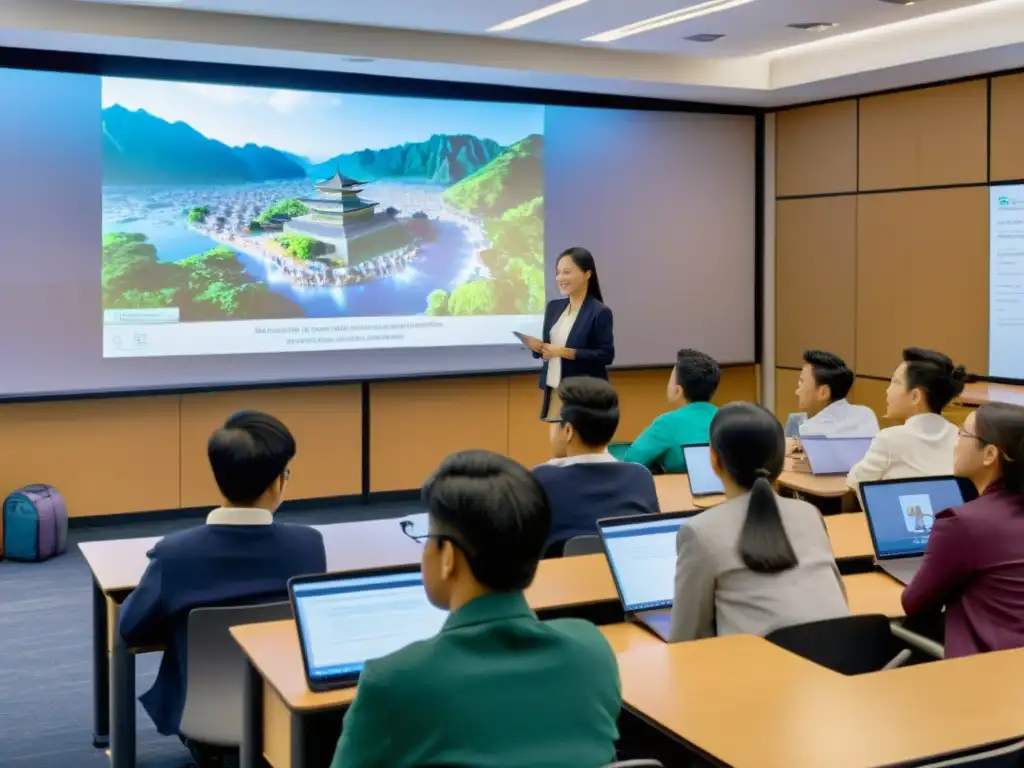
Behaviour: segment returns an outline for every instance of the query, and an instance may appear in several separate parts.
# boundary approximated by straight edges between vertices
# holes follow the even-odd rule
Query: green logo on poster
[[[998,198],[998,204],[1001,206],[1006,206],[1010,204],[1010,200],[1008,197],[1002,196]]]

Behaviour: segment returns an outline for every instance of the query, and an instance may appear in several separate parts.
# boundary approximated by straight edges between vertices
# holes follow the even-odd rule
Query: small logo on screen
[[[1005,196],[998,197],[998,204],[1001,206],[1009,206],[1011,201],[1010,198]]]
[[[934,514],[930,499],[927,494],[915,494],[911,495],[900,496],[899,499],[907,531],[911,533],[921,533],[931,531],[934,519]]]

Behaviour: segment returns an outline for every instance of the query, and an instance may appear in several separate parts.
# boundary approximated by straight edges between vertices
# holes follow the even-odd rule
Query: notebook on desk
[[[799,441],[810,472],[815,475],[845,475],[865,456],[873,439],[872,437],[841,437],[805,436]]]
[[[712,469],[709,444],[700,444],[682,446],[686,468],[692,495],[696,497],[720,494],[724,494],[724,489],[720,479]]]
[[[679,527],[698,512],[690,511],[655,515],[640,515],[598,520],[598,529],[613,578],[627,620],[639,623],[667,642],[669,637],[671,609],[674,595],[674,579],[676,563],[676,537]]]
[[[299,637],[307,683],[311,691],[323,691],[355,685],[366,661],[389,654],[415,641],[431,637],[440,630],[448,614],[430,604],[425,593],[419,566],[402,566],[338,574],[327,574],[291,578],[288,585]]]
[[[977,490],[969,480],[952,476],[932,477],[864,482],[859,487],[871,535],[877,566],[903,584],[908,584],[919,569],[936,513],[948,508],[958,506],[977,497]]]

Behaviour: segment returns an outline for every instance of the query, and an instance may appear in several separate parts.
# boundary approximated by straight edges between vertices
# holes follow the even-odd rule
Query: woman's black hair
[[[722,407],[713,418],[710,429],[711,448],[723,468],[739,486],[751,492],[739,542],[739,553],[746,566],[756,573],[778,573],[795,567],[798,561],[782,522],[775,493],[772,484],[782,472],[785,455],[785,438],[782,426],[772,414],[761,406],[748,402],[735,402]]]
[[[603,303],[603,297],[600,286],[594,258],[592,254],[588,249],[581,247],[572,247],[567,249],[560,254],[556,263],[564,257],[569,257],[580,270],[591,273],[588,283],[587,296],[592,297]]]
[[[976,438],[985,445],[991,445],[999,449],[1003,483],[1007,490],[1015,494],[1024,494],[1024,407],[1007,403],[991,402],[981,405],[975,412],[974,430]]]

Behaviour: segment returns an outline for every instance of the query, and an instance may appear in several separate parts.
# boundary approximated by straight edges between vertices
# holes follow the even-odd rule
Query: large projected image
[[[537,332],[544,307],[544,106],[464,102],[293,91],[104,77],[103,82],[103,213],[102,284],[105,357],[221,354],[314,350],[514,344],[513,329]]]
[[[994,377],[1024,379],[1024,185],[990,187],[990,258],[989,273],[990,279],[989,308],[989,375]]]

